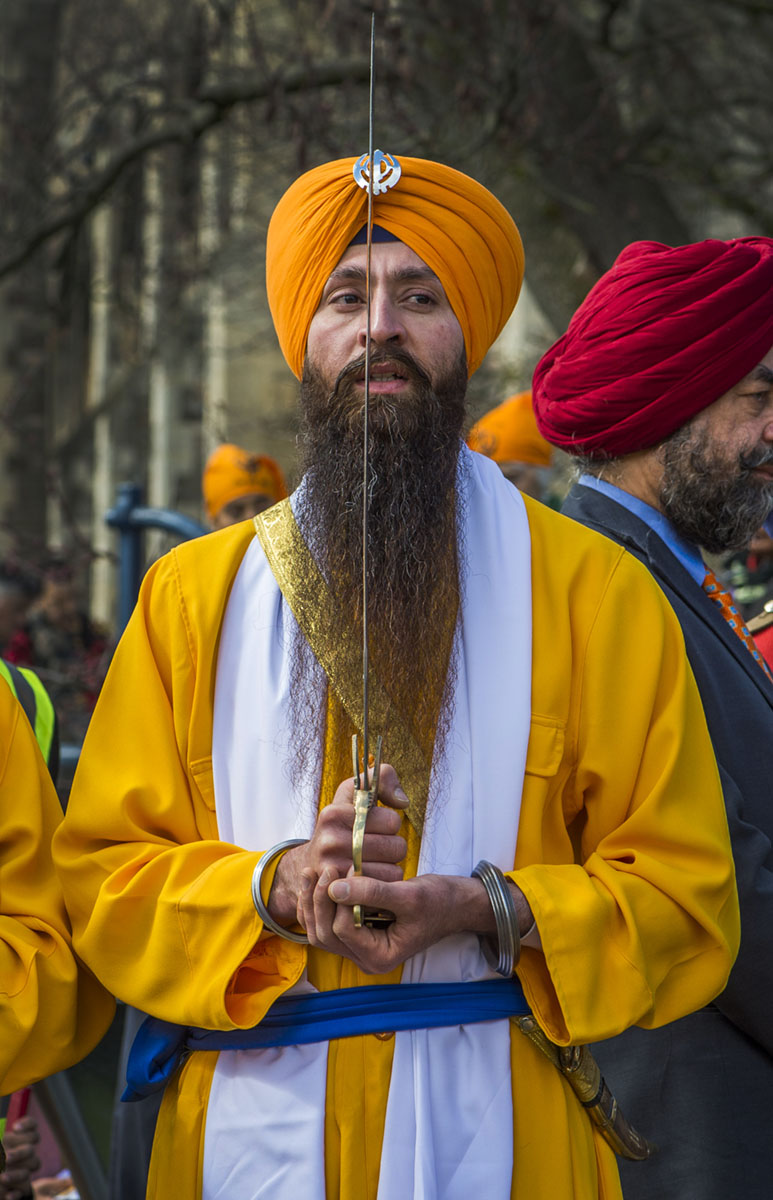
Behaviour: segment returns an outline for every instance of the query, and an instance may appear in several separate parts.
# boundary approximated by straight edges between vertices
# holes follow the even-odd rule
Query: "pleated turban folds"
[[[773,347],[773,239],[753,237],[726,241],[710,240],[673,248],[652,241],[630,244],[590,292],[568,325],[568,330],[541,359],[533,376],[533,399],[538,425],[548,441],[568,451],[599,457],[622,455],[657,444],[741,381]]]
[[[449,167],[426,160],[399,157],[402,174],[395,187],[373,198],[373,221],[412,249],[438,276],[463,332],[469,375],[475,371],[510,316],[519,293],[523,275],[523,247],[514,221],[493,194],[473,179]],[[279,202],[270,221],[267,238],[266,269],[268,300],[281,349],[294,374],[301,378],[309,328],[327,280],[349,243],[367,220],[367,193],[353,178],[354,158],[345,158],[316,167],[294,182]]]

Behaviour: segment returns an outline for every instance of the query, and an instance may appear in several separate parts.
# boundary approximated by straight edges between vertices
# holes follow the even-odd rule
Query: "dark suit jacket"
[[[698,685],[721,774],[734,853],[742,923],[741,948],[726,990],[711,1006],[657,1031],[634,1029],[596,1047],[604,1075],[629,1119],[660,1148],[656,1156],[646,1163],[620,1163],[625,1200],[771,1200],[773,1188],[773,686],[738,636],[658,535],[622,505],[594,489],[577,485],[573,487],[563,506],[564,514],[622,544],[648,567],[664,591],[680,620],[688,655]]]

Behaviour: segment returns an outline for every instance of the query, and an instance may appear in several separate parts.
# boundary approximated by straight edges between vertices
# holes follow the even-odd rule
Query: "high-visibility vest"
[[[45,688],[35,673],[27,667],[19,667],[0,658],[0,675],[6,682],[20,704],[33,730],[44,759],[50,769],[56,723],[55,712],[52,702]]]

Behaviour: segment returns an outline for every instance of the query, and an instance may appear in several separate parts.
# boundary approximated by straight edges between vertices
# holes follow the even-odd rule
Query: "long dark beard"
[[[434,740],[435,759],[439,759],[451,719],[454,669],[451,648],[459,598],[458,498],[455,487],[467,378],[464,359],[433,390],[427,377],[411,357],[397,350],[387,355],[372,353],[371,362],[397,362],[413,387],[397,399],[377,393],[371,395],[369,423],[369,639],[372,670],[391,699],[392,711],[408,722],[421,745]],[[332,391],[312,365],[307,363],[301,387],[301,454],[305,480],[296,516],[303,536],[325,578],[333,596],[334,626],[324,632],[333,644],[362,635],[362,591],[363,397],[354,380],[363,370],[364,358],[343,370]],[[304,638],[298,634],[291,653],[291,721],[295,744],[318,754],[324,723],[324,684]],[[384,727],[372,732],[383,736],[385,759],[389,761],[389,719]]]
[[[686,538],[711,553],[720,553],[743,548],[773,508],[773,483],[764,483],[752,475],[753,469],[765,463],[773,463],[773,452],[761,448],[731,460],[714,447],[705,429],[695,429],[689,422],[664,442],[660,450],[664,469],[660,498],[662,509],[680,533]]]

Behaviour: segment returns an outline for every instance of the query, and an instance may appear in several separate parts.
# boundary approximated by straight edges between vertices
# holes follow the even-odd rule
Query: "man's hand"
[[[0,1176],[0,1200],[21,1200],[32,1195],[31,1182],[32,1175],[39,1169],[40,1164],[35,1148],[39,1140],[39,1135],[36,1122],[32,1117],[26,1116],[14,1122],[13,1126],[7,1130],[3,1140],[7,1157],[6,1168]]]
[[[56,1177],[34,1179],[32,1186],[32,1193],[35,1200],[48,1200],[48,1198],[75,1195],[75,1187],[69,1172]]]
[[[389,882],[351,875],[331,882],[323,889],[323,879],[313,888],[310,880],[302,895],[303,922],[311,944],[344,956],[368,974],[386,974],[412,956],[450,935],[465,932],[495,935],[496,923],[486,891],[479,879],[444,875],[422,875],[407,881]],[[395,921],[385,929],[355,928],[352,909],[357,903],[366,908],[386,909],[394,914]],[[521,891],[509,883],[513,890],[521,932],[527,931],[532,923],[531,909]]]
[[[320,811],[311,841],[285,853],[280,860],[268,900],[268,910],[277,922],[288,926],[298,922],[306,929],[303,897],[307,889],[321,887],[323,891],[335,880],[346,876],[352,868],[352,831],[354,820],[354,781],[349,778],[339,786],[332,803]],[[409,805],[393,767],[385,763],[381,769],[379,787],[380,806],[375,806],[368,815],[363,851],[363,871],[368,877],[386,882],[402,880],[403,872],[399,865],[406,853],[407,841],[398,833],[401,823],[401,812]]]

